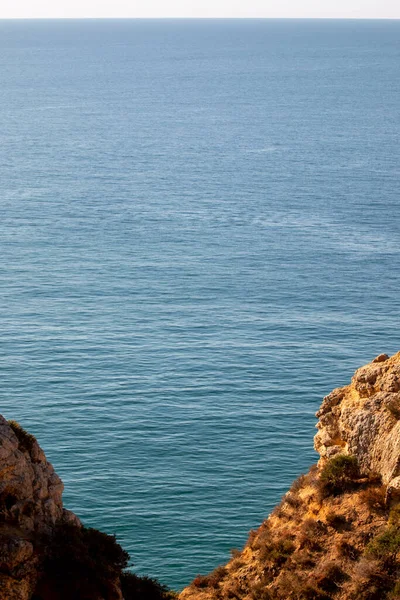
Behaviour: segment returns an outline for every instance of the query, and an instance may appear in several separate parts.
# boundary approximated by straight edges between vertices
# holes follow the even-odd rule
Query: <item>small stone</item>
[[[375,363],[384,362],[389,359],[389,356],[387,354],[383,353],[379,355],[371,362]]]

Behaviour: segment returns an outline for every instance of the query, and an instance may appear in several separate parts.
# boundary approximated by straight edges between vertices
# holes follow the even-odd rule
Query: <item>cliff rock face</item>
[[[30,599],[36,584],[38,560],[32,541],[34,536],[46,533],[63,517],[62,497],[63,485],[34,438],[17,426],[13,427],[0,415],[0,593],[0,597],[12,600]]]
[[[51,530],[55,523],[63,517],[62,493],[64,487],[62,482],[45,456],[34,437],[27,434],[16,424],[10,425],[0,414],[0,507],[10,521],[22,528],[27,532],[43,532]]]
[[[367,474],[380,476],[383,483],[388,485],[388,494],[400,489],[400,352],[390,358],[384,354],[379,356],[371,363],[357,370],[350,385],[334,390],[325,398],[316,416],[320,418],[317,426],[319,431],[315,437],[315,449],[321,454],[321,464],[336,454],[341,453],[351,454],[356,457],[362,471]]]
[[[124,600],[171,600],[167,589],[154,580],[137,576],[127,571],[129,556],[118,544],[113,536],[83,526],[75,515],[63,508],[62,499],[63,485],[35,439],[16,422],[6,420],[0,415],[0,600]]]
[[[380,355],[370,364],[357,370],[350,385],[333,391],[325,398],[319,411],[315,447],[320,454],[319,463],[298,479],[258,530],[251,532],[245,549],[233,551],[231,560],[208,575],[200,575],[179,595],[181,600],[400,600],[400,352],[392,357]]]
[[[98,570],[103,574],[90,573],[88,559],[96,553],[95,545],[108,548],[110,553],[110,563],[119,561],[124,566],[128,556],[111,537],[94,530],[86,530],[75,515],[63,508],[62,500],[63,484],[34,437],[13,421],[7,422],[0,414],[0,600],[62,600],[66,597],[117,600],[122,600],[119,578],[119,567],[112,564],[107,574],[107,566],[101,564],[103,557],[100,553]],[[63,593],[73,572],[77,580],[83,573],[83,578],[95,580],[89,596]],[[105,573],[107,593],[97,593],[98,581]],[[81,547],[86,541],[87,553],[83,552]]]

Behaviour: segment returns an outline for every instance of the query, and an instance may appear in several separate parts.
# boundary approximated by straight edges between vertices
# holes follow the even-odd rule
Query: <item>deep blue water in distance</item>
[[[36,435],[65,484],[65,504],[87,524],[115,534],[131,554],[138,572],[155,576],[176,588],[227,560],[230,549],[244,544],[248,531],[261,523],[294,478],[316,460],[312,445],[316,411],[324,394],[348,382],[354,370],[380,353],[400,350],[399,327],[400,248],[399,241],[400,21],[232,21],[0,21],[1,217],[0,225],[1,411]]]

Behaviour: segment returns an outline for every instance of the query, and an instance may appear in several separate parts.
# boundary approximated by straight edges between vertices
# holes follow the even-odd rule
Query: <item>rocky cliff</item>
[[[367,365],[357,370],[350,385],[335,390],[325,398],[319,411],[315,447],[320,454],[319,463],[295,481],[280,503],[257,531],[252,531],[243,551],[233,551],[231,560],[208,575],[198,577],[180,594],[180,600],[289,600],[400,600],[400,414],[400,352],[392,357],[381,355]]]
[[[324,400],[320,409],[316,415],[319,419],[317,424],[318,432],[315,438],[315,449],[320,453],[322,465],[328,459],[339,453],[349,454],[355,456],[363,473],[371,475],[378,475],[384,484],[388,486],[388,494],[394,494],[400,487],[400,352],[390,358],[384,354],[380,355],[371,363],[356,371],[349,386],[333,390]]]
[[[0,590],[0,598],[19,599],[31,598],[38,578],[39,554],[35,551],[34,540],[49,534],[56,523],[70,520],[78,522],[76,518],[63,509],[62,502],[63,485],[34,438],[13,422],[9,423],[0,415]]]
[[[117,543],[114,537],[83,526],[75,515],[63,508],[62,499],[63,485],[35,439],[18,424],[12,421],[8,422],[0,415],[0,600],[123,600],[165,600],[170,597],[166,589],[155,581],[147,578],[140,578],[125,570],[128,565],[129,556]]]

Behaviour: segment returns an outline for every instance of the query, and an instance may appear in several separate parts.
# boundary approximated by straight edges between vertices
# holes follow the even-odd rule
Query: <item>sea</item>
[[[400,195],[400,21],[246,20],[0,20],[0,266],[1,366],[0,412],[36,436],[65,485],[64,502],[87,525],[111,533],[130,552],[133,570],[180,590],[199,573],[207,573],[228,559],[232,548],[242,548],[250,529],[259,527],[294,479],[318,460],[313,445],[316,409],[331,389],[348,383],[355,369],[382,353],[400,351]]]

